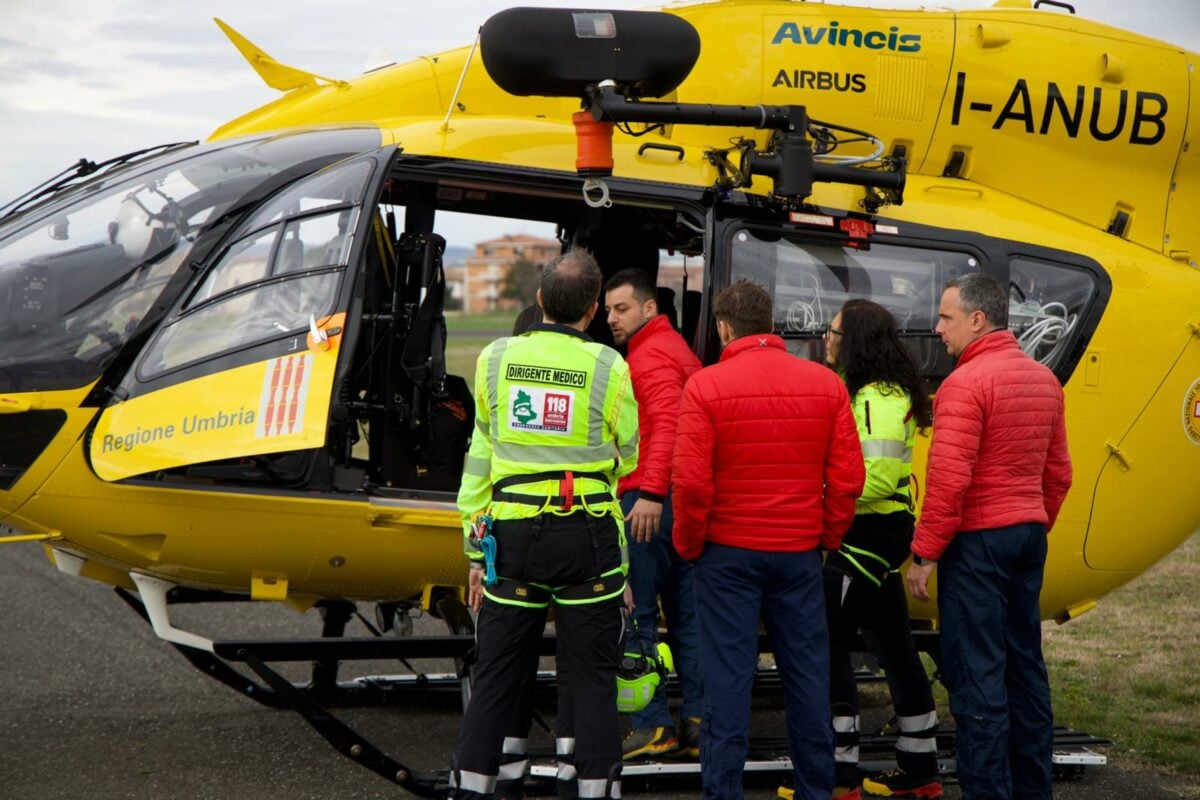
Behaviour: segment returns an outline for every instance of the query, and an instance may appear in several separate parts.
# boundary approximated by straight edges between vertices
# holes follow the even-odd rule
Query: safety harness
[[[600,503],[610,502],[613,498],[611,492],[602,492],[576,496],[573,483],[578,479],[590,479],[608,483],[609,476],[595,472],[549,471],[537,473],[510,476],[496,481],[493,487],[493,501],[502,502],[514,502],[537,506],[547,509],[551,506],[558,507],[560,513],[570,513],[577,502],[585,507]],[[551,480],[559,480],[559,495],[542,496],[505,491],[507,487]]]
[[[582,510],[591,541],[597,572],[601,570],[598,531],[599,519],[589,506],[612,502],[612,491],[575,495],[574,484],[577,479],[590,479],[606,483],[610,480],[609,476],[595,472],[575,472],[567,470],[543,472],[510,476],[499,480],[493,485],[493,501],[522,503],[539,507],[543,512],[532,518],[532,534],[521,575],[517,578],[498,576],[485,590],[486,595],[499,602],[533,608],[547,608],[551,600],[564,605],[576,605],[602,601],[622,594],[625,587],[625,568],[619,566],[602,573],[596,578],[574,585],[554,586],[527,581],[526,570],[540,535],[546,513],[562,516]],[[559,481],[559,495],[543,496],[506,491],[510,486],[555,480]]]

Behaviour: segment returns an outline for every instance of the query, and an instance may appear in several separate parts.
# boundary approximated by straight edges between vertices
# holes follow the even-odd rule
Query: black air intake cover
[[[661,97],[671,92],[688,76],[700,53],[700,36],[690,23],[676,16],[659,12],[575,9],[513,8],[495,14],[487,20],[481,30],[481,50],[484,66],[495,83],[507,92],[519,96],[584,97],[586,87],[607,79],[616,81],[619,91],[633,97]]]
[[[0,490],[9,490],[52,441],[67,419],[66,413],[61,410],[36,410],[12,414],[0,414]]]

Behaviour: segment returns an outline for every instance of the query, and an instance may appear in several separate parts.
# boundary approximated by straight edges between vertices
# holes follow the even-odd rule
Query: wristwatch
[[[913,564],[919,566],[932,565],[936,565],[936,560],[923,558],[923,557],[914,553],[912,557]]]

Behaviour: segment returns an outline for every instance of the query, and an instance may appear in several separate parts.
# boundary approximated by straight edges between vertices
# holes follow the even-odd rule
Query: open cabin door
[[[396,148],[389,147],[327,168],[279,192],[242,221],[170,313],[98,419],[88,448],[94,471],[105,481],[183,468],[187,477],[292,483],[301,481],[314,461],[310,452],[325,445],[333,387],[355,278],[355,269],[375,224],[375,201]]]

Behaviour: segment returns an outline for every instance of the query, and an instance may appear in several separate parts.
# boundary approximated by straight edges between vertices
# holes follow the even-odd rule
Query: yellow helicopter
[[[988,11],[906,11],[748,0],[721,0],[648,12],[514,8],[489,18],[474,45],[339,81],[282,64],[219,20],[218,24],[280,99],[221,126],[205,144],[173,144],[78,168],[0,210],[0,521],[13,541],[41,540],[58,570],[118,586],[163,638],[234,687],[246,688],[222,663],[317,658],[327,665],[379,650],[228,646],[171,625],[171,603],[231,597],[323,607],[327,637],[341,635],[355,601],[379,602],[385,628],[406,608],[437,611],[457,634],[471,629],[460,595],[466,573],[455,501],[473,405],[463,377],[447,370],[447,281],[439,222],[454,214],[553,225],[562,246],[589,246],[607,273],[638,265],[659,274],[665,306],[706,363],[719,353],[708,304],[713,292],[744,277],[770,288],[779,331],[797,357],[820,358],[822,331],[847,298],[868,297],[891,309],[933,387],[953,368],[934,332],[941,286],[966,271],[988,271],[1010,287],[1010,325],[1029,354],[1051,367],[1064,383],[1075,483],[1052,534],[1041,608],[1046,618],[1072,619],[1162,558],[1200,526],[1200,270],[1197,54],[1076,17],[1063,3],[1004,0]],[[409,655],[458,655],[462,647],[415,640]],[[427,791],[410,772],[385,763],[395,781]],[[915,604],[914,618],[933,621],[934,606]]]

